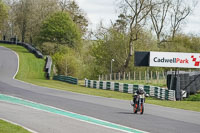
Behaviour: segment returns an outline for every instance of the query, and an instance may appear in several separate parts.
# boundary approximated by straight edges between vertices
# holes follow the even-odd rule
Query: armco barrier
[[[32,53],[38,58],[43,58],[44,57],[42,53],[31,45],[23,42],[19,42],[7,41],[0,41],[0,43],[9,44],[16,44],[24,47],[28,50],[30,50],[28,51]]]
[[[70,76],[58,75],[57,76],[53,76],[53,80],[57,80],[65,82],[72,84],[78,84],[78,79]],[[89,79],[88,81],[84,81],[88,83],[86,83],[87,85],[87,87],[91,88],[90,84],[91,86],[91,82]]]
[[[134,93],[138,90],[139,87],[143,87],[146,93],[153,97],[164,100],[168,100],[175,101],[175,91],[173,90],[169,90],[162,88],[153,86],[139,85],[127,84],[111,82],[105,81],[101,81],[89,80],[85,79],[85,87],[100,89],[104,89],[109,90],[116,91],[120,92],[133,94]]]
[[[46,63],[45,67],[46,77],[48,79],[50,79],[51,70],[52,64],[52,60],[51,56],[47,56],[46,59]]]

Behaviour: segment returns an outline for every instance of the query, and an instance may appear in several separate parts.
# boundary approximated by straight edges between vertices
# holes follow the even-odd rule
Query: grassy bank
[[[7,122],[0,119],[0,133],[30,133],[30,132],[26,130],[21,127]]]
[[[0,46],[3,46],[13,50],[14,51],[19,55],[20,61],[19,60],[20,65],[19,70],[16,77],[14,78],[25,81],[29,80],[40,79],[45,79],[44,75],[45,75],[44,71],[43,71],[45,63],[44,59],[39,59],[34,56],[36,55],[31,54],[28,50],[20,46],[14,45],[0,44]]]
[[[2,46],[4,46],[13,50],[17,52],[20,58],[20,68],[18,73],[16,77],[17,79],[25,81],[34,84],[51,88],[55,88],[61,90],[69,91],[86,94],[111,98],[121,99],[126,100],[131,100],[133,95],[124,93],[118,92],[114,92],[112,91],[87,88],[81,86],[73,85],[62,82],[51,80],[47,80],[44,78],[44,74],[43,70],[45,62],[44,59],[39,59],[35,58],[35,56],[22,47],[21,46],[11,45],[0,44]],[[147,98],[146,102],[150,104],[154,104],[164,106],[188,110],[199,111],[200,113],[200,102],[198,101],[175,101],[177,102],[171,101],[164,101],[151,98]]]

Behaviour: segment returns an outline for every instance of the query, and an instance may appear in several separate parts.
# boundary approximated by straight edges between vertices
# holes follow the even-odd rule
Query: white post
[[[113,59],[111,61],[111,76],[112,74],[112,62],[116,61]]]

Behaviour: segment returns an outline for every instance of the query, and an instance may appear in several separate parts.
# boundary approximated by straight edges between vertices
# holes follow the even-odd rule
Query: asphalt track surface
[[[6,48],[0,47],[0,94],[3,94],[20,98],[50,106],[55,107],[60,109],[95,118],[117,124],[132,128],[137,129],[148,132],[157,133],[200,133],[200,112],[189,111],[178,109],[168,108],[149,104],[145,104],[145,111],[143,115],[135,114],[132,113],[132,109],[129,101],[106,98],[96,96],[92,96],[57,90],[54,89],[36,86],[13,79],[14,74],[15,75],[18,68],[18,58],[15,53],[10,50]],[[65,132],[76,133],[80,132],[83,133],[98,133],[102,132],[109,133],[114,133],[123,132],[116,130],[97,125],[88,123],[74,119],[34,109],[28,107],[0,101],[0,118],[6,119],[12,121],[30,129],[37,132],[46,133],[61,133],[67,133]]]

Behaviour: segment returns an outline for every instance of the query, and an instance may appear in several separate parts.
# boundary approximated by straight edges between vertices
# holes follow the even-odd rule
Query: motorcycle
[[[144,112],[144,108],[145,94],[139,94],[134,96],[135,98],[135,99],[134,103],[131,103],[131,104],[133,107],[133,113],[137,114],[135,113],[140,112],[140,114],[143,114]]]

